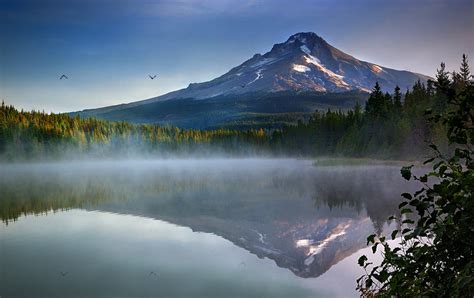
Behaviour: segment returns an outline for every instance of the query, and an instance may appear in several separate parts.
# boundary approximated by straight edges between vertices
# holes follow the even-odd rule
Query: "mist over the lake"
[[[414,186],[400,178],[398,166],[382,165],[356,165],[350,166],[326,165],[316,166],[312,160],[255,158],[237,159],[96,160],[68,162],[64,161],[4,164],[0,169],[0,207],[3,224],[2,233],[4,264],[9,264],[9,260],[15,260],[16,267],[3,273],[9,287],[3,288],[4,294],[20,292],[28,295],[37,291],[51,295],[56,293],[51,284],[59,278],[53,268],[64,268],[66,263],[69,274],[96,276],[111,282],[119,277],[114,273],[103,276],[105,269],[85,267],[87,248],[81,245],[73,248],[73,242],[81,240],[72,234],[61,247],[53,245],[57,232],[35,232],[22,225],[37,215],[41,226],[43,216],[50,217],[54,223],[72,229],[67,213],[79,224],[83,220],[100,221],[98,213],[82,213],[77,210],[117,214],[101,224],[105,233],[118,233],[110,230],[132,220],[129,216],[159,220],[164,229],[168,223],[190,228],[202,239],[193,244],[192,237],[182,235],[190,245],[209,245],[201,242],[212,235],[217,235],[251,255],[245,257],[232,255],[225,262],[241,270],[249,270],[255,274],[264,268],[277,265],[274,279],[286,276],[288,288],[270,287],[267,292],[261,288],[250,288],[244,291],[237,285],[246,279],[228,280],[237,278],[231,272],[221,273],[230,292],[237,296],[282,295],[310,296],[319,291],[330,293],[334,290],[306,282],[301,283],[289,275],[307,277],[320,276],[347,257],[365,246],[366,233],[377,230],[382,232],[388,225],[386,218],[397,210],[400,189],[411,190]],[[172,271],[181,266],[185,270],[201,271],[218,265],[221,261],[205,254],[198,260],[190,261],[178,250],[167,257],[171,263],[163,264],[161,259],[158,268],[150,269],[161,278],[171,278]],[[142,248],[148,251],[155,247],[159,250],[139,256],[134,248],[121,248],[122,261],[116,260],[112,266],[118,269],[133,258],[136,269],[121,273],[133,279],[139,274],[149,277],[149,272],[139,272],[139,262],[150,263],[150,253],[170,254],[170,248],[146,242]],[[34,281],[29,289],[20,289],[21,279],[18,274],[29,266],[25,258],[15,252],[16,239],[24,241],[31,236],[36,246],[36,265],[42,271],[30,271],[28,278]],[[154,289],[158,285],[142,284],[142,290],[133,289],[119,283],[114,286],[118,292],[123,291],[129,295],[140,295]],[[81,229],[75,231],[91,245],[99,245],[99,241],[115,241],[104,235],[102,240],[93,238],[96,232]],[[214,293],[221,291],[215,283],[217,279],[211,275],[207,281],[198,279],[197,283]],[[101,290],[90,281],[81,290],[87,296]],[[177,293],[173,287],[165,288],[160,280],[161,293]],[[47,257],[45,248],[60,254],[53,258]],[[128,241],[138,241],[126,236],[121,243],[110,246],[123,246]],[[353,287],[353,279],[341,280],[349,289]],[[74,288],[61,288],[60,293],[74,293]],[[206,295],[206,291],[195,289],[196,297]],[[168,231],[166,237],[182,233]],[[263,258],[270,261],[249,261],[255,258]],[[202,267],[192,269],[196,264],[188,262],[199,262]],[[21,226],[23,232],[11,233]],[[284,291],[277,295],[276,288]]]

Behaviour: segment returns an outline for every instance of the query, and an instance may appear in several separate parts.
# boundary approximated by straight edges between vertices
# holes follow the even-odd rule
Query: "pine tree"
[[[442,62],[440,65],[440,69],[437,70],[436,81],[435,83],[436,89],[435,103],[434,108],[436,113],[440,113],[446,109],[447,103],[447,99],[450,95],[449,93],[455,91],[450,87],[452,86],[451,81],[449,77],[449,73],[445,69],[445,63]]]
[[[381,90],[381,88],[378,82],[377,81],[366,103],[366,105],[365,109],[367,114],[371,117],[377,118],[383,110],[384,102],[384,96]]]
[[[379,96],[380,95],[381,97],[382,93],[381,88],[378,82],[379,81],[377,81],[373,89],[373,93],[375,96]]]
[[[401,99],[402,96],[400,91],[400,87],[397,85],[394,90],[393,101],[393,111],[395,115],[399,117],[402,110],[402,106]]]
[[[460,74],[461,82],[462,83],[464,87],[466,87],[471,84],[471,78],[470,71],[468,63],[467,55],[465,54],[463,54],[462,59],[460,70]]]
[[[450,83],[449,74],[445,69],[445,64],[443,61],[440,65],[440,69],[437,70],[436,81],[435,83],[437,90],[444,93],[445,92],[450,89]]]

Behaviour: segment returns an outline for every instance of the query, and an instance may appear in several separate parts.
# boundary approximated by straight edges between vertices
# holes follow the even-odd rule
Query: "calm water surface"
[[[363,253],[367,234],[387,227],[385,219],[396,210],[400,193],[415,188],[400,179],[399,166],[314,167],[311,161],[286,159],[185,160],[98,161],[0,165],[0,297],[7,297],[239,297],[357,297],[354,280],[362,273],[356,264],[357,257]]]

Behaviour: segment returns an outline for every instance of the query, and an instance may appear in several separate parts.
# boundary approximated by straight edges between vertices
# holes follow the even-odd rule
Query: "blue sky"
[[[461,55],[466,52],[474,62],[474,0],[401,0],[393,1],[357,0],[291,0],[206,0],[202,1],[184,0],[149,1],[134,0],[48,0],[42,1],[0,0],[0,99],[19,108],[61,112],[111,105],[154,97],[186,86],[190,83],[206,81],[224,73],[255,54],[269,51],[274,43],[284,42],[291,34],[303,31],[313,31],[338,48],[360,59],[396,69],[404,69],[433,76],[440,62],[445,61],[449,69],[458,69]],[[158,79],[150,80],[147,74],[158,74]],[[69,80],[58,80],[63,73],[69,76]]]

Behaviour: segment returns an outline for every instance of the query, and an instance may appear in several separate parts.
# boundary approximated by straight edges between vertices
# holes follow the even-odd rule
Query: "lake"
[[[178,160],[77,161],[64,162],[0,164],[0,297],[313,297],[358,297],[355,280],[364,272],[357,265],[357,257],[369,251],[366,247],[366,238],[369,233],[389,230],[386,218],[396,212],[401,192],[416,190],[416,186],[404,181],[400,175],[400,165],[314,166],[313,161],[290,159],[183,159]]]

